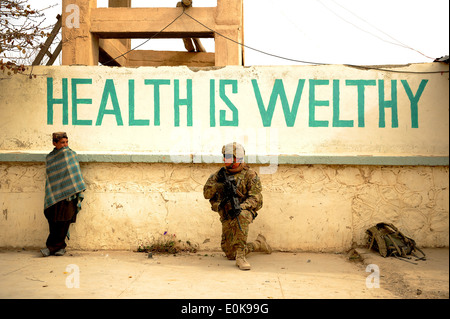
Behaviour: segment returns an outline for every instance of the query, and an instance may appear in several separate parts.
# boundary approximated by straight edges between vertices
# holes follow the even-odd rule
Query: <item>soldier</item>
[[[231,143],[223,146],[222,150],[225,166],[215,173],[210,176],[204,187],[204,197],[210,201],[212,210],[219,213],[220,218],[222,225],[222,234],[221,247],[229,260],[236,260],[236,265],[242,270],[250,270],[251,268],[245,257],[249,252],[264,252],[270,254],[272,250],[263,235],[259,234],[254,242],[247,243],[249,226],[257,216],[257,211],[261,209],[263,204],[262,187],[259,177],[255,171],[251,169],[244,161],[245,150],[239,143]],[[225,202],[224,185],[224,181],[225,177],[223,173],[230,177],[236,187],[241,211],[237,217],[233,218],[230,214],[232,210],[232,205],[229,201]]]

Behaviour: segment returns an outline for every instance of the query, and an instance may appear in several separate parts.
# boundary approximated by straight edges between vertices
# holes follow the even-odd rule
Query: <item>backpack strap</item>
[[[424,252],[418,247],[417,246],[415,241],[411,238],[405,235],[393,225],[391,224],[386,224],[390,227],[396,231],[398,235],[402,237],[406,243],[407,243],[411,244],[412,248],[411,255],[412,255],[417,258],[416,261],[419,260],[426,260],[426,256]],[[419,251],[422,255],[422,257],[417,256],[414,252],[415,251]]]
[[[381,229],[382,228],[391,228],[395,234],[401,237],[406,243],[411,244],[412,248],[411,255],[415,256],[416,257],[416,261],[421,260],[425,261],[426,260],[426,256],[424,252],[418,247],[417,246],[415,241],[411,238],[405,235],[396,227],[393,224],[389,223],[379,223],[375,226]],[[399,254],[399,256],[393,256],[395,257],[399,257],[408,259],[410,258],[406,257],[406,253],[400,249],[390,235],[387,235],[391,240],[394,244],[395,248]],[[417,256],[414,252],[415,251],[419,251],[422,255],[422,257]],[[402,259],[402,260],[407,261],[407,260]],[[411,262],[411,263],[416,264],[416,263]]]
[[[398,259],[406,262],[411,263],[415,265],[419,264],[414,262],[413,262],[407,259],[411,259],[406,257],[394,255],[392,256]]]
[[[406,252],[405,252],[401,249],[399,247],[396,243],[395,241],[390,234],[385,235],[390,239],[396,250],[398,255],[402,257],[405,257],[406,256]]]
[[[375,242],[376,242],[379,252],[383,257],[387,257],[387,247],[385,241],[382,236],[377,226],[370,227],[367,231],[372,237],[369,248],[370,250]]]
[[[413,251],[411,254],[418,259],[415,260],[421,260],[425,261],[426,260],[426,256],[424,252],[419,248],[415,245],[414,246],[414,250],[415,250],[419,251],[422,255],[422,257],[417,256]]]

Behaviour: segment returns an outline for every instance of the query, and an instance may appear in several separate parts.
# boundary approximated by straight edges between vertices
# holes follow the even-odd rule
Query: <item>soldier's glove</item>
[[[230,202],[228,202],[224,205],[224,209],[226,213],[227,212],[231,210],[232,208],[232,206]]]
[[[214,212],[218,212],[219,210],[219,204],[221,203],[216,202],[212,202],[211,204],[211,208]]]
[[[222,183],[226,182],[225,181],[225,173],[226,169],[223,167],[222,167],[217,175],[217,182]]]

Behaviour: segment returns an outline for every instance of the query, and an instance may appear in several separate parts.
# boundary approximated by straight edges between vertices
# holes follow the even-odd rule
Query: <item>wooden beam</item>
[[[32,65],[38,65],[41,63],[44,56],[46,54],[50,56],[50,57],[51,61],[53,57],[51,54],[49,55],[49,51],[48,51],[55,38],[59,32],[61,28],[62,24],[62,19],[61,15],[58,14],[56,18],[57,18],[57,22],[54,27],[50,35],[42,47],[41,50],[36,57]],[[57,55],[59,54],[60,50],[59,51]],[[56,50],[55,53],[53,54],[56,54]]]
[[[108,7],[113,8],[117,8],[122,7],[127,8],[131,8],[131,0],[109,0],[108,3]],[[131,49],[131,39],[122,39],[118,40],[115,40],[122,42],[122,43],[125,47],[124,51],[121,53],[124,53]],[[113,57],[116,57],[120,54],[117,55]],[[122,64],[122,66],[126,66],[124,65]]]
[[[108,7],[131,7],[131,0],[108,0]]]
[[[216,20],[217,25],[243,25],[243,0],[217,0],[216,16],[215,14]]]
[[[185,47],[188,52],[206,52],[206,51],[199,38],[183,38],[183,40]],[[184,7],[188,8],[192,7],[192,0],[184,0],[177,3],[176,7]]]
[[[62,49],[62,42],[60,42],[53,53],[50,58],[47,62],[46,65],[49,66],[53,65],[56,59],[60,53]]]
[[[217,34],[215,38],[215,47],[216,57],[215,64],[216,66],[239,65],[243,65],[243,58],[241,45],[237,44],[242,42],[242,33],[239,28],[239,26],[221,26],[217,31],[222,35]],[[229,39],[232,39],[237,42],[230,41]],[[225,36],[226,38],[222,37]]]
[[[214,33],[204,27],[186,16],[182,16],[162,33],[159,33],[179,16],[183,12],[181,8],[97,8],[91,10],[91,21],[90,32],[101,38],[150,38],[158,34],[155,38],[214,38]],[[186,9],[190,15],[194,17],[212,29],[215,28],[215,8],[193,8]]]
[[[125,67],[128,66],[127,55],[121,56],[122,55],[130,50],[126,44],[117,39],[100,39],[99,42],[100,51],[100,55],[99,62],[105,65],[110,65],[107,63],[111,61],[114,66],[121,66]],[[110,60],[115,59],[115,62]]]
[[[182,65],[192,67],[209,67],[215,65],[215,54],[213,53],[200,52],[168,51],[137,50],[129,53],[128,56],[128,67],[149,66],[177,66]]]
[[[243,0],[218,0],[217,4],[215,20],[216,20],[216,26],[215,30],[219,33],[215,35],[216,66],[239,65],[243,65],[244,53],[242,44],[244,40],[243,23]]]
[[[98,65],[99,55],[99,38],[90,32],[90,21],[88,17],[91,15],[91,11],[95,9],[97,5],[97,0],[62,0],[62,41],[63,45],[62,50],[62,65],[89,65],[94,66]]]

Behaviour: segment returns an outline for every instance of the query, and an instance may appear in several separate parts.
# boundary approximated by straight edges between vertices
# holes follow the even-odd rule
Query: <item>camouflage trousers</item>
[[[253,216],[251,212],[247,210],[243,210],[239,216],[239,217],[232,220],[226,219],[221,218],[222,226],[222,231],[221,248],[225,253],[227,258],[231,260],[235,260],[237,252],[241,252],[245,254],[245,255],[253,251],[254,251],[254,245],[251,243],[247,243],[248,234],[249,230],[249,226],[253,221]]]

